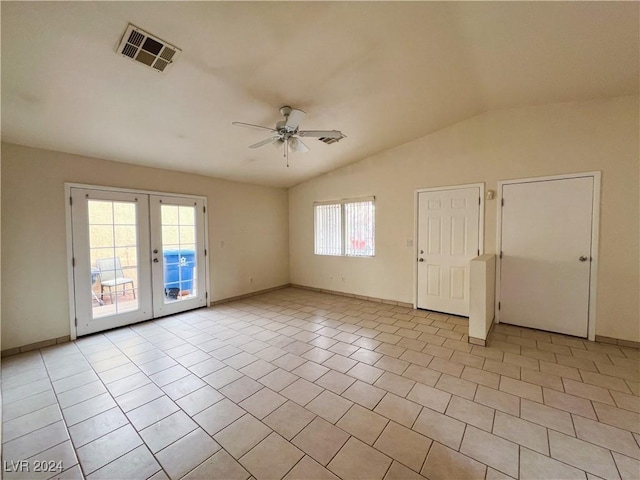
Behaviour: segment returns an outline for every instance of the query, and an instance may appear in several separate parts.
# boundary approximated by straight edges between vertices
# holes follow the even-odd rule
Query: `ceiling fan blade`
[[[278,141],[280,137],[276,136],[266,139],[262,141],[249,146],[249,148],[253,148],[252,149],[261,147],[262,146]]]
[[[296,109],[292,109],[288,116],[286,120],[285,126],[290,130],[296,130],[302,120],[306,114],[304,111]]]
[[[336,130],[314,130],[316,131],[310,130],[305,131],[300,131],[296,134],[302,137],[309,137],[328,138],[341,139],[346,136],[341,132]]]
[[[299,152],[304,153],[310,151],[310,150],[307,145],[303,144],[305,143],[300,139],[296,137],[291,137],[289,144],[290,144],[292,150],[296,152]]]
[[[232,125],[237,126],[242,126],[246,127],[262,129],[267,130],[272,132],[276,132],[276,130],[272,128],[241,122],[232,122]]]

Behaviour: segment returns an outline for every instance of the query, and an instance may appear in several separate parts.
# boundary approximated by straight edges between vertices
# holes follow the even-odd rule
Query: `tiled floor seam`
[[[522,413],[522,401],[520,400],[518,404],[519,408],[518,415],[519,417]],[[182,336],[178,335],[178,339],[179,338],[187,342],[188,343],[192,343],[187,341],[187,336]],[[179,356],[173,357],[171,355],[167,354],[171,358],[175,360],[175,359],[179,358]],[[277,328],[277,330],[281,330],[285,328],[287,328],[283,326],[281,326]],[[175,336],[175,335],[172,330],[167,330],[169,333],[170,334]],[[117,348],[124,353],[121,346],[120,348],[117,344],[116,346]],[[592,407],[593,409],[593,405],[592,403],[589,399],[584,399],[587,400]],[[549,436],[548,428],[546,427],[544,428],[547,428],[547,440]],[[634,436],[636,443],[638,442],[638,438]],[[244,345],[244,343],[237,343],[237,345]],[[205,351],[201,349],[196,345],[196,349],[197,348],[202,351]],[[143,336],[144,340],[142,341],[149,341],[144,337]],[[584,376],[581,376],[581,379],[584,380]],[[233,338],[238,335],[234,335],[236,336],[234,336],[228,338]],[[91,363],[90,365],[93,370],[93,366]],[[571,418],[573,419],[573,414],[571,414]],[[493,419],[493,422],[495,422],[495,416]],[[233,325],[233,321],[231,324],[227,324],[229,325]],[[102,381],[101,377],[97,377],[101,380]],[[155,347],[154,345],[154,348],[161,348],[159,347]],[[465,426],[465,433],[466,431],[466,424]],[[128,355],[127,358],[130,358]],[[530,382],[525,382],[528,383],[532,383]],[[334,336],[336,335],[338,334],[334,334]],[[135,362],[133,362],[136,366]],[[166,368],[170,368],[172,367],[168,367]],[[188,322],[184,322],[187,323],[188,325]],[[238,330],[241,331],[242,329]],[[109,340],[111,340],[110,337]],[[163,389],[162,389],[163,391],[165,390]],[[572,425],[574,425],[573,422]],[[165,369],[161,370],[162,371]],[[159,372],[154,372],[157,373]],[[263,377],[258,377],[261,378]],[[104,386],[104,381],[103,384]],[[585,397],[580,397],[583,398]],[[575,425],[574,428],[575,430]],[[231,343],[230,341],[229,343]],[[206,351],[205,353],[207,353]],[[366,363],[365,361],[364,363]],[[535,385],[534,383],[533,385]],[[440,390],[439,388],[438,390]],[[498,391],[500,391],[499,389]],[[533,423],[535,423],[534,421]],[[113,344],[113,341],[112,342]],[[557,359],[556,360],[557,362]],[[109,392],[110,394],[110,391]],[[57,399],[57,396],[56,397]],[[596,413],[597,415],[597,412]],[[414,423],[415,425],[415,422]]]
[[[419,475],[424,469],[428,458],[434,443],[436,443],[436,441],[430,438],[431,442],[428,448],[427,449],[426,454],[424,458],[420,467],[420,470],[418,471]],[[430,437],[425,437],[428,438]]]
[[[68,440],[61,442],[56,445],[57,446],[69,441],[72,446],[74,455],[78,465],[81,471],[84,476],[84,471],[80,462],[77,452],[77,450],[74,446],[71,435],[69,431],[69,428],[65,419],[64,414],[59,402],[59,398],[58,394],[53,386],[53,382],[50,375],[50,371],[47,365],[47,362],[42,354],[42,350],[40,348],[38,351],[39,353],[52,389],[54,396],[56,399],[60,414]],[[69,469],[74,467],[76,465],[71,465]],[[43,451],[45,451],[54,447],[50,447]],[[41,454],[42,452],[37,453]]]
[[[88,474],[85,473],[85,469],[80,460],[77,454],[77,448],[74,447],[74,452],[78,461],[78,465],[80,466],[82,473],[85,478],[90,475],[99,470],[116,461],[123,457],[132,451],[138,448],[142,445],[144,445],[157,463],[160,467],[160,471],[162,471],[169,477],[167,473],[162,465],[151,451],[140,435],[139,431],[134,427],[129,418],[123,410],[119,403],[116,401],[116,397],[113,396],[106,383],[102,379],[98,374],[99,381],[101,381],[107,392],[116,405],[117,406],[112,408],[118,408],[120,411],[128,421],[140,439],[142,443],[141,445],[137,445],[130,450],[126,452],[114,459],[101,466]],[[91,440],[90,444],[91,443],[111,433],[117,429],[117,428],[108,432],[107,432],[100,436],[95,439]],[[65,420],[65,427],[67,428],[67,432],[72,445],[75,445],[69,431]],[[89,364],[93,370],[93,367],[87,358],[85,353],[80,349],[79,350]],[[114,346],[116,348],[126,355],[124,352],[107,337],[107,338]],[[98,415],[105,412],[101,412],[97,414],[82,421],[83,422]],[[94,371],[97,375],[97,372]],[[154,475],[158,473],[156,472]]]
[[[207,462],[211,457],[208,457],[200,463],[190,470],[184,474],[181,478],[185,478],[195,471],[201,466]],[[217,442],[220,447],[214,454],[215,455],[222,451],[228,454],[231,458],[237,459],[221,445]],[[167,478],[172,478],[168,474],[162,467],[162,466],[153,453],[152,454],[158,463],[161,467],[162,471],[167,475]],[[168,446],[164,448],[166,448],[170,445],[166,445]],[[158,453],[160,452],[155,452]]]

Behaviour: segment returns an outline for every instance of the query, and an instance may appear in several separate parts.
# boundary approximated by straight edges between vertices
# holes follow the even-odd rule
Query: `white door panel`
[[[84,335],[145,320],[152,318],[149,248],[148,206],[147,195],[76,188],[71,188],[74,278],[77,330],[77,335]]]
[[[591,266],[592,211],[594,188],[593,177],[572,178],[503,185],[502,192],[504,203],[502,207],[500,317],[501,322],[577,336],[586,337],[588,331],[590,274]]]
[[[152,243],[152,268],[154,291],[153,300],[155,317],[163,316],[190,309],[206,306],[205,248],[204,215],[204,202],[200,199],[152,195],[150,199]]]
[[[469,307],[469,261],[479,254],[479,207],[480,189],[476,187],[466,188],[424,192],[418,193],[418,252],[419,256],[418,271],[418,285],[417,306],[420,308],[467,316]]]

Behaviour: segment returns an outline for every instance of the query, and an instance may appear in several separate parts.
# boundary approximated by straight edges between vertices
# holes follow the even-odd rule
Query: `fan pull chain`
[[[289,167],[288,146],[288,138],[285,138],[284,147],[284,151],[285,149],[284,155],[286,159],[286,163],[287,168]]]

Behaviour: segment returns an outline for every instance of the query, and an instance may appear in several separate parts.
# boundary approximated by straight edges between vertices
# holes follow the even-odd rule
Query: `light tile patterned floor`
[[[640,478],[640,351],[505,325],[496,326],[489,349],[467,344],[467,319],[291,288],[87,337],[78,341],[2,359],[4,478],[49,478],[54,472],[34,472],[35,460],[60,462],[64,471],[54,478],[145,478],[305,479],[338,478],[349,479],[505,479],[597,478],[630,480]]]

